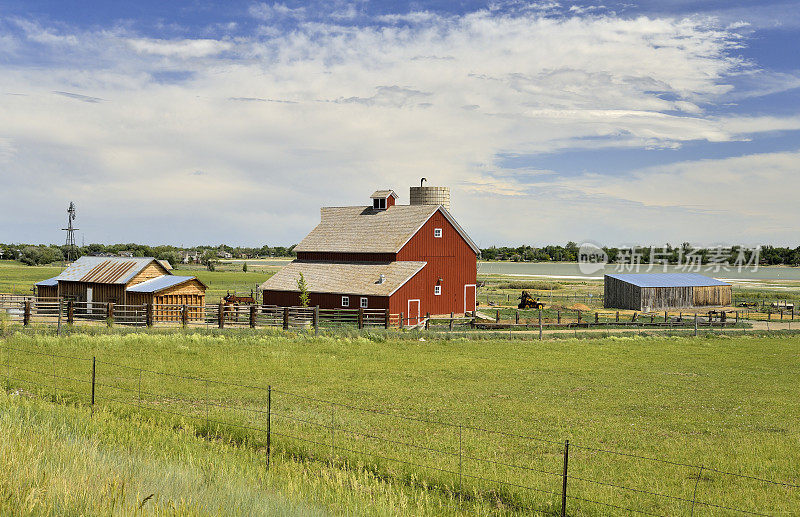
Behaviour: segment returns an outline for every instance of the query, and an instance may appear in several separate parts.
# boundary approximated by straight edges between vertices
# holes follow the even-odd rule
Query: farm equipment
[[[520,302],[518,306],[519,309],[543,309],[545,304],[541,302],[537,299],[535,299],[526,291],[522,291],[520,298]]]

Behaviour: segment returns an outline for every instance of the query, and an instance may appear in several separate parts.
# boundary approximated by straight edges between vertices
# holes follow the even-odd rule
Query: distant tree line
[[[660,247],[638,247],[634,248],[618,247],[602,247],[611,263],[635,260],[643,264],[683,264],[696,259],[699,264],[726,263],[734,264],[738,261],[754,261],[753,249],[740,246],[706,247],[695,247],[686,242],[678,246],[667,245]],[[501,260],[521,262],[546,262],[550,261],[567,262],[577,262],[579,257],[579,246],[574,242],[569,242],[565,245],[550,245],[539,247],[524,245],[516,247],[492,247],[481,250],[483,260]],[[796,248],[769,246],[762,246],[758,253],[758,265],[783,265],[800,266],[800,245]]]
[[[224,245],[208,245],[185,248],[167,245],[153,246],[131,243],[106,245],[94,243],[83,246],[76,246],[73,256],[96,255],[150,257],[168,261],[174,266],[183,262],[188,255],[189,262],[207,265],[222,258],[242,258],[246,259],[272,257],[295,257],[294,245],[289,247],[279,246],[273,247],[266,245],[259,248],[235,247]],[[67,257],[68,248],[63,245],[54,245],[8,244],[0,243],[0,259],[18,260],[29,265],[40,265],[60,262]]]

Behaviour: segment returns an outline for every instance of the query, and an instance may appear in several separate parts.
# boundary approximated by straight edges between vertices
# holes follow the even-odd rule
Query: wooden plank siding
[[[36,286],[36,295],[38,299],[49,298],[54,298],[58,297],[58,285],[54,286]]]
[[[427,265],[392,295],[389,308],[391,313],[408,313],[408,300],[420,299],[420,314],[436,314],[463,313],[465,300],[464,285],[476,285],[477,273],[477,256],[467,242],[440,211],[436,211],[428,220],[397,254],[397,260],[425,260]],[[438,228],[442,229],[442,237],[434,237],[434,231]],[[433,289],[438,284],[441,288],[441,295],[435,295]],[[469,312],[475,307],[468,307]]]
[[[732,287],[728,285],[722,286],[666,287],[640,287],[616,278],[606,276],[604,280],[604,307],[609,308],[625,309],[641,311],[699,307],[706,306],[725,306],[732,304]]]
[[[154,260],[143,269],[128,282],[127,286],[129,287],[161,276],[171,274],[156,260]]]

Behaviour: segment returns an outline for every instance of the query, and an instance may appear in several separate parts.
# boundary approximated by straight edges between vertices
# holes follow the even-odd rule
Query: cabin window
[[[437,238],[441,238],[442,236],[442,229],[440,228],[435,228],[434,231],[434,237]]]
[[[437,295],[441,295],[441,287],[440,285],[436,285],[434,288],[434,294]]]
[[[368,306],[368,298],[366,297],[361,297],[360,300],[360,307],[363,308],[367,308]]]
[[[342,304],[341,302],[342,307],[349,307],[349,297],[347,296],[342,296]]]

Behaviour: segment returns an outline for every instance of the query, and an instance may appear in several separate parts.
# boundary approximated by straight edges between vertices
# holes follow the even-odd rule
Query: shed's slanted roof
[[[321,221],[294,249],[299,252],[397,253],[433,214],[440,210],[473,250],[477,254],[481,253],[479,249],[452,217],[447,210],[439,205],[395,205],[385,210],[377,210],[370,207],[325,207],[321,209]]]
[[[398,198],[397,194],[391,189],[385,190],[378,190],[373,193],[369,198],[376,199],[382,199],[386,198],[390,196],[394,197],[396,199]]]
[[[730,286],[730,284],[721,281],[707,276],[695,273],[643,273],[639,274],[607,274],[605,276],[626,282],[639,287],[649,288],[666,287],[696,287],[719,286]]]
[[[302,272],[310,292],[340,294],[358,294],[378,296],[389,296],[409,280],[425,266],[427,262],[417,261],[398,261],[386,263],[338,262],[301,261],[295,260],[280,270],[260,286],[262,290],[287,291],[298,291],[297,282]],[[384,282],[379,283],[381,273],[385,276]]]
[[[192,276],[185,276],[166,275],[151,279],[127,288],[126,292],[147,293],[153,293],[197,279]]]
[[[34,285],[44,287],[53,287],[58,285],[58,277],[53,277],[49,279],[48,279],[38,282]]]
[[[74,262],[56,277],[59,281],[70,281],[112,284],[126,284],[138,273],[156,259],[149,257],[105,257],[83,256]]]

